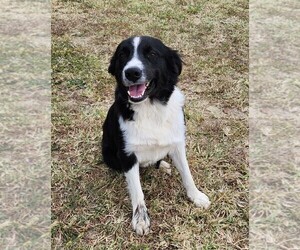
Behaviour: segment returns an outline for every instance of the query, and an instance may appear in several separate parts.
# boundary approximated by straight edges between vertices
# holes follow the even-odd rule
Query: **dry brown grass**
[[[300,103],[299,72],[300,64],[298,59],[300,55],[299,45],[300,35],[299,23],[300,19],[298,11],[300,7],[300,1],[288,1],[280,0],[275,2],[268,0],[263,2],[257,1],[252,1],[250,6],[251,12],[250,32],[251,36],[250,71],[251,86],[250,91],[250,159],[251,172],[250,185],[250,249],[300,249],[300,212],[299,208],[300,200],[300,184],[299,180],[300,172],[300,153],[299,149],[300,133]]]
[[[243,0],[237,1],[145,1],[86,1],[53,1],[52,36],[52,66],[53,72],[52,91],[52,154],[53,158],[52,177],[52,204],[53,221],[52,228],[53,248],[88,249],[248,249],[248,243],[248,125],[247,121],[248,107],[248,2]],[[113,173],[100,163],[101,159],[99,144],[101,137],[101,127],[107,111],[113,100],[114,80],[107,72],[109,60],[117,44],[126,37],[139,34],[148,35],[160,38],[169,46],[180,51],[185,64],[179,83],[186,97],[187,151],[190,167],[196,183],[210,198],[212,202],[210,209],[204,210],[195,207],[188,201],[181,184],[178,173],[174,170],[171,177],[153,168],[142,170],[142,185],[152,222],[150,235],[137,237],[130,227],[131,207],[123,176]]]
[[[49,230],[51,222],[50,213],[51,195],[50,184],[50,122],[50,87],[49,83],[50,75],[50,29],[47,30],[50,19],[49,5],[44,2],[13,1],[1,0],[0,20],[1,18],[0,30],[0,162],[0,249],[46,249],[50,247],[50,234]]]

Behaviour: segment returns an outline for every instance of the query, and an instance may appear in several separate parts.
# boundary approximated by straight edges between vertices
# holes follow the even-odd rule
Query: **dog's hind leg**
[[[157,169],[161,169],[161,170],[169,175],[171,175],[172,170],[171,169],[171,165],[165,161],[161,160],[157,162],[156,165]]]
[[[174,149],[169,155],[172,159],[173,162],[178,170],[180,174],[189,199],[194,202],[197,207],[199,207],[208,208],[210,204],[209,198],[203,193],[197,189],[197,188],[194,183],[188,164],[186,157],[185,147],[184,143],[181,143],[177,145]]]
[[[132,204],[133,211],[132,220],[132,226],[138,235],[144,235],[149,233],[150,229],[150,221],[144,199],[144,195],[141,186],[139,172],[139,165],[140,164],[136,163],[134,165],[129,171],[125,172],[125,175]]]

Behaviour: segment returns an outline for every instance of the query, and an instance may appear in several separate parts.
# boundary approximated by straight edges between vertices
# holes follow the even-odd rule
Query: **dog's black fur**
[[[126,154],[124,150],[125,146],[124,138],[119,123],[119,119],[120,115],[124,120],[133,120],[134,111],[132,110],[130,100],[127,92],[129,87],[124,86],[124,81],[122,75],[122,71],[127,62],[133,57],[133,36],[120,43],[115,52],[110,62],[108,72],[114,76],[117,82],[115,93],[115,101],[110,108],[106,119],[103,126],[102,153],[104,162],[111,168],[123,172],[127,172],[138,161],[134,153]],[[139,45],[138,50],[139,58],[145,67],[146,75],[150,83],[149,87],[146,91],[145,95],[149,98],[151,102],[158,101],[166,105],[174,89],[182,69],[182,62],[180,57],[177,52],[164,45],[160,40],[151,37],[143,36]]]
[[[150,232],[150,221],[140,181],[139,168],[153,165],[160,166],[170,171],[172,167],[166,162],[161,160],[169,156],[180,174],[188,197],[196,206],[208,208],[210,204],[209,198],[197,188],[191,174],[186,156],[185,143],[185,128],[183,107],[184,103],[184,96],[176,85],[178,77],[182,69],[182,62],[177,52],[164,45],[160,40],[145,36],[143,37],[133,37],[123,41],[118,47],[110,62],[109,71],[116,79],[117,83],[115,94],[115,100],[109,111],[103,126],[102,150],[104,162],[113,169],[124,172],[132,206],[132,227],[138,235],[144,235]]]

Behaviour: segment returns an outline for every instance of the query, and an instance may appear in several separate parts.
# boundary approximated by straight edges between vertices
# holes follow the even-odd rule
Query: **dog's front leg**
[[[149,233],[150,227],[150,221],[144,199],[144,195],[141,186],[139,172],[139,165],[137,162],[129,171],[125,173],[126,180],[128,185],[128,188],[132,204],[133,211],[132,220],[132,226],[136,233],[140,235],[144,235],[148,233]]]
[[[196,206],[200,207],[207,208],[209,207],[210,203],[209,199],[205,194],[198,190],[194,183],[188,164],[186,157],[185,145],[184,143],[180,143],[175,146],[173,151],[169,154],[172,159],[173,162],[178,170],[180,174],[189,199],[194,202]]]

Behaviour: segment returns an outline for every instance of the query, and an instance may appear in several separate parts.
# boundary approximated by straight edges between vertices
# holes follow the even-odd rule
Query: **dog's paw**
[[[143,205],[138,205],[133,214],[132,221],[132,226],[135,231],[138,235],[145,235],[149,233],[150,229],[150,219],[147,212],[147,208]]]
[[[161,162],[160,160],[159,168],[163,170],[162,171],[168,174],[169,175],[171,175],[171,165],[168,163],[162,160]]]
[[[211,202],[210,202],[208,197],[205,194],[198,190],[194,190],[193,192],[189,192],[188,195],[189,199],[198,207],[201,207],[207,209],[210,205]]]

